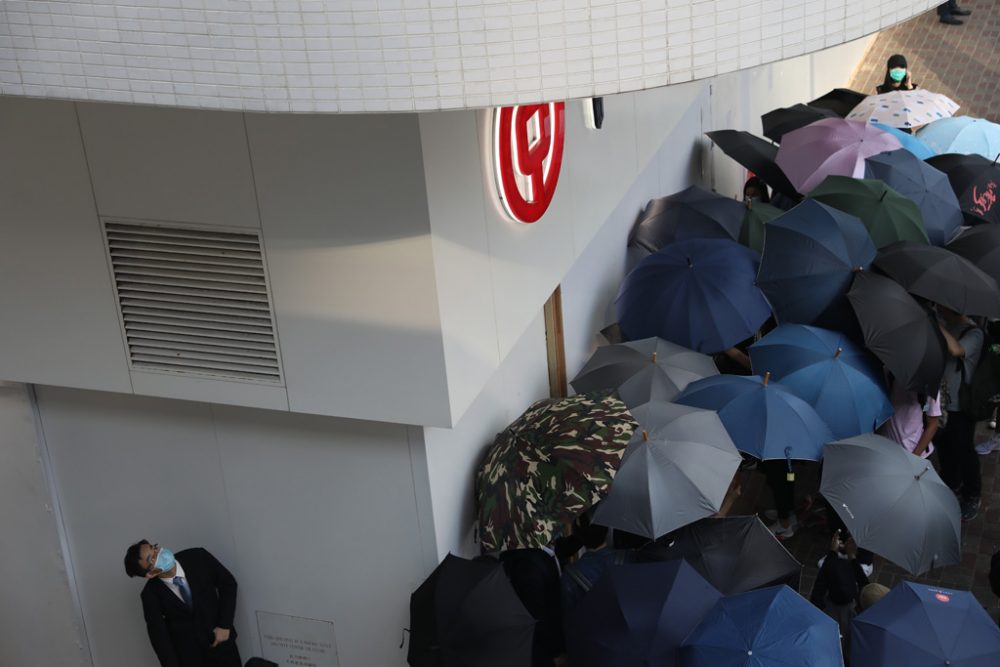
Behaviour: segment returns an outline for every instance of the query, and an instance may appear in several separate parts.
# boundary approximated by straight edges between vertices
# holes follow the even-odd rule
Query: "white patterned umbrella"
[[[951,117],[959,109],[959,105],[945,95],[921,89],[904,91],[896,91],[868,97],[859,104],[847,115],[845,119],[873,123],[880,123],[891,127],[907,129],[925,125],[941,118]]]

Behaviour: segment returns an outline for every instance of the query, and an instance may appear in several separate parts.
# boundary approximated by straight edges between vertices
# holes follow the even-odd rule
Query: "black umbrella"
[[[705,133],[709,138],[727,155],[760,178],[773,189],[796,200],[801,198],[784,173],[775,162],[777,146],[748,132],[733,130],[721,130]]]
[[[684,558],[712,585],[727,596],[759,588],[785,583],[797,589],[801,565],[756,516],[702,519],[656,541],[636,554],[640,561],[662,561]]]
[[[697,238],[727,238],[736,241],[741,227],[745,208],[742,203],[696,186],[692,186],[684,190],[666,197],[650,200],[632,231],[628,244],[654,252],[675,241]]]
[[[972,225],[984,222],[1000,223],[1000,167],[996,159],[990,160],[976,154],[962,154],[950,153],[930,157],[925,162],[947,175],[951,186],[958,199],[966,220]]]
[[[995,280],[964,258],[949,250],[910,241],[900,241],[884,247],[877,253],[874,266],[892,278],[911,293],[942,305],[958,313],[977,316],[1000,317],[1000,288]]]
[[[1000,225],[979,225],[965,230],[947,246],[949,250],[965,258],[996,280],[1000,282]]]
[[[830,110],[840,117],[845,117],[859,104],[868,96],[864,94],[850,89],[842,88],[837,88],[807,103],[811,107]]]
[[[858,272],[847,295],[861,326],[865,344],[883,363],[897,380],[911,390],[932,395],[936,394],[944,371],[946,346],[941,332],[931,313],[915,301],[904,288],[889,278],[869,272]]]
[[[775,141],[780,142],[783,136],[788,133],[825,118],[841,118],[837,114],[828,109],[820,108],[804,104],[796,104],[790,107],[776,109],[764,114],[761,118],[764,136]]]
[[[412,667],[501,667],[530,665],[535,620],[527,611],[515,592],[500,563],[493,561],[470,561],[449,554],[411,596],[410,605],[411,633],[407,661]]]

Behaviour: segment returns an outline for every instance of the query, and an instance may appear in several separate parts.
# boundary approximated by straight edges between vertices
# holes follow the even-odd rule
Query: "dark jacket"
[[[846,605],[856,601],[861,589],[869,583],[860,563],[855,559],[850,560],[839,558],[836,551],[829,551],[823,564],[819,571],[810,600],[814,604],[822,609],[827,599],[838,605]]]
[[[233,623],[236,603],[237,582],[230,572],[206,549],[193,548],[177,552],[176,559],[184,570],[185,579],[191,592],[192,604],[190,608],[159,578],[148,580],[141,593],[143,612],[150,641],[162,667],[200,667],[211,665],[240,667],[239,655],[235,645],[236,633]],[[232,630],[228,641],[215,648],[211,648],[216,627]]]

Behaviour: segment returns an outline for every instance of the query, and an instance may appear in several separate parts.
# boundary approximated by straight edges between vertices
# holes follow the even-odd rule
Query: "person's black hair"
[[[760,201],[764,203],[770,203],[770,198],[767,185],[762,179],[756,176],[751,176],[744,185],[743,194],[745,198],[747,190],[751,186],[756,188],[761,193],[760,197]]]
[[[124,565],[126,573],[130,577],[144,577],[146,574],[146,570],[140,566],[141,550],[141,546],[151,544],[144,539],[128,547],[124,559]]]
[[[590,523],[577,530],[577,532],[585,549],[592,550],[597,549],[607,542],[608,527]]]
[[[881,92],[887,92],[896,89],[902,82],[897,83],[890,77],[890,70],[897,68],[903,68],[908,69],[908,64],[906,58],[900,54],[894,54],[888,59],[883,84],[877,88]],[[909,71],[906,76],[909,77]]]

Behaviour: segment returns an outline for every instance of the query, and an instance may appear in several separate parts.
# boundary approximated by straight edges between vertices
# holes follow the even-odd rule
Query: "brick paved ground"
[[[915,80],[921,87],[946,94],[962,106],[961,113],[1000,122],[1000,0],[964,0],[960,5],[974,12],[962,26],[950,26],[939,23],[936,13],[932,11],[881,33],[855,72],[850,88],[871,94],[884,77],[886,59],[896,52],[906,56]],[[972,591],[995,618],[1000,614],[1000,600],[990,592],[987,576],[991,554],[1000,549],[1000,451],[980,458],[983,468],[983,508],[977,518],[962,527],[963,562],[915,578],[893,564],[877,557],[873,580],[891,587],[901,580],[906,579]],[[804,565],[800,591],[807,596],[811,592],[817,571],[816,561],[828,550],[830,534],[820,515],[810,515],[810,522],[784,544]],[[734,508],[733,514],[748,514],[773,508],[773,499],[760,473],[744,473],[743,495]],[[814,467],[799,471],[796,493],[799,504],[808,493],[818,497],[818,470]],[[977,442],[989,436],[980,426]]]
[[[891,54],[900,53],[906,57],[914,80],[920,87],[945,94],[961,105],[961,114],[985,118],[1000,123],[1000,3],[996,0],[963,0],[959,5],[974,12],[968,17],[961,17],[965,25],[955,26],[941,24],[934,10],[880,33],[861,64],[855,72],[850,87],[871,95],[884,78],[886,61]]]

